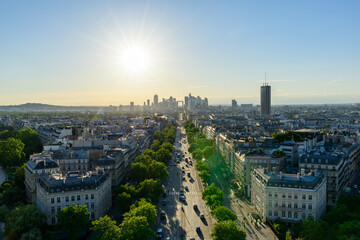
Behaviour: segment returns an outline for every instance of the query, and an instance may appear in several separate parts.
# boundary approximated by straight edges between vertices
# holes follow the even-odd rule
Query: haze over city
[[[180,100],[189,93],[207,97],[210,104],[230,104],[232,98],[241,103],[260,104],[259,87],[264,82],[266,71],[268,83],[272,86],[272,104],[297,104],[352,103],[359,101],[359,77],[360,34],[358,30],[360,1],[256,1],[229,1],[225,3],[218,1],[100,1],[1,1],[0,6],[0,75],[0,105],[20,104],[28,102],[37,102],[59,105],[128,105],[131,100],[138,106],[157,93],[160,97],[172,96]]]

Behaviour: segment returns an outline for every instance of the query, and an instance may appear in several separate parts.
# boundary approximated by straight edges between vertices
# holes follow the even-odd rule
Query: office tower
[[[265,82],[263,86],[261,86],[261,115],[263,116],[270,115],[271,113],[271,86],[270,86],[266,83]]]
[[[134,112],[134,102],[130,102],[130,111],[133,112]]]
[[[185,96],[185,107],[188,107],[189,103],[189,97]]]
[[[234,98],[232,101],[232,108],[236,108],[237,106],[237,102]]]
[[[147,106],[150,106],[150,99],[147,99]]]
[[[154,95],[154,105],[157,106],[158,104],[158,95]]]

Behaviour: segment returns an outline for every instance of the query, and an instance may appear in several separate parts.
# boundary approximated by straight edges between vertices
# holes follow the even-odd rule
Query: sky
[[[195,0],[167,1],[106,1],[79,0],[75,1],[24,1],[0,1],[0,105],[20,104],[30,102],[60,105],[126,105],[133,101],[138,105],[158,94],[160,99],[172,96],[182,101],[187,94],[209,98],[209,104],[231,104],[231,99],[236,99],[238,104],[247,103],[260,104],[260,87],[267,77],[267,81],[272,88],[272,104],[360,103],[360,1],[307,0],[205,1]],[[141,48],[148,60],[146,71],[130,72],[124,65],[123,52],[134,47]]]

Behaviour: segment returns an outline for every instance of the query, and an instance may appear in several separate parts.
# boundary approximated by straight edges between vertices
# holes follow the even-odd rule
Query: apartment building
[[[279,219],[284,222],[293,223],[299,222],[307,217],[312,216],[316,220],[320,219],[326,211],[326,176],[321,172],[317,172],[313,171],[309,174],[305,174],[304,170],[301,174],[287,174],[270,172],[262,168],[258,168],[253,171],[251,175],[252,179],[251,190],[251,201],[255,209],[264,221],[268,219],[272,221]]]
[[[56,215],[62,209],[73,204],[87,206],[90,213],[90,219],[97,219],[105,215],[108,210],[110,209],[112,200],[111,195],[111,180],[108,174],[103,171],[91,171],[83,175],[76,172],[71,172],[66,175],[58,174],[52,174],[40,176],[36,183],[36,191],[37,195],[36,204],[45,214],[47,218],[47,223],[50,225],[54,225],[58,222]]]

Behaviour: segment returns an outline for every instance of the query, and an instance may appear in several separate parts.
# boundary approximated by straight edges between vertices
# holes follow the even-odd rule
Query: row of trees
[[[236,222],[237,218],[236,214],[227,207],[223,206],[224,196],[224,192],[213,183],[211,183],[212,178],[209,163],[209,159],[218,156],[215,152],[215,142],[212,140],[206,139],[204,135],[190,121],[185,123],[186,134],[190,145],[189,150],[196,161],[196,168],[199,173],[200,178],[210,186],[206,187],[202,194],[202,197],[211,210],[211,214],[217,221],[212,231],[211,237],[215,240],[237,240],[246,239],[246,232],[239,227],[238,227]]]
[[[122,222],[119,226],[108,215],[92,222],[92,230],[97,232],[98,239],[106,240],[110,239],[131,240],[147,240],[153,239],[155,232],[149,227],[154,224],[157,216],[155,204],[158,202],[158,196],[163,193],[163,189],[159,181],[167,178],[169,174],[166,167],[166,163],[172,158],[173,146],[175,141],[176,125],[167,124],[165,128],[161,131],[154,132],[154,140],[150,148],[145,150],[141,155],[137,157],[131,167],[131,177],[134,182],[133,184],[119,185],[114,192],[117,196],[117,205],[120,211],[124,213]]]

